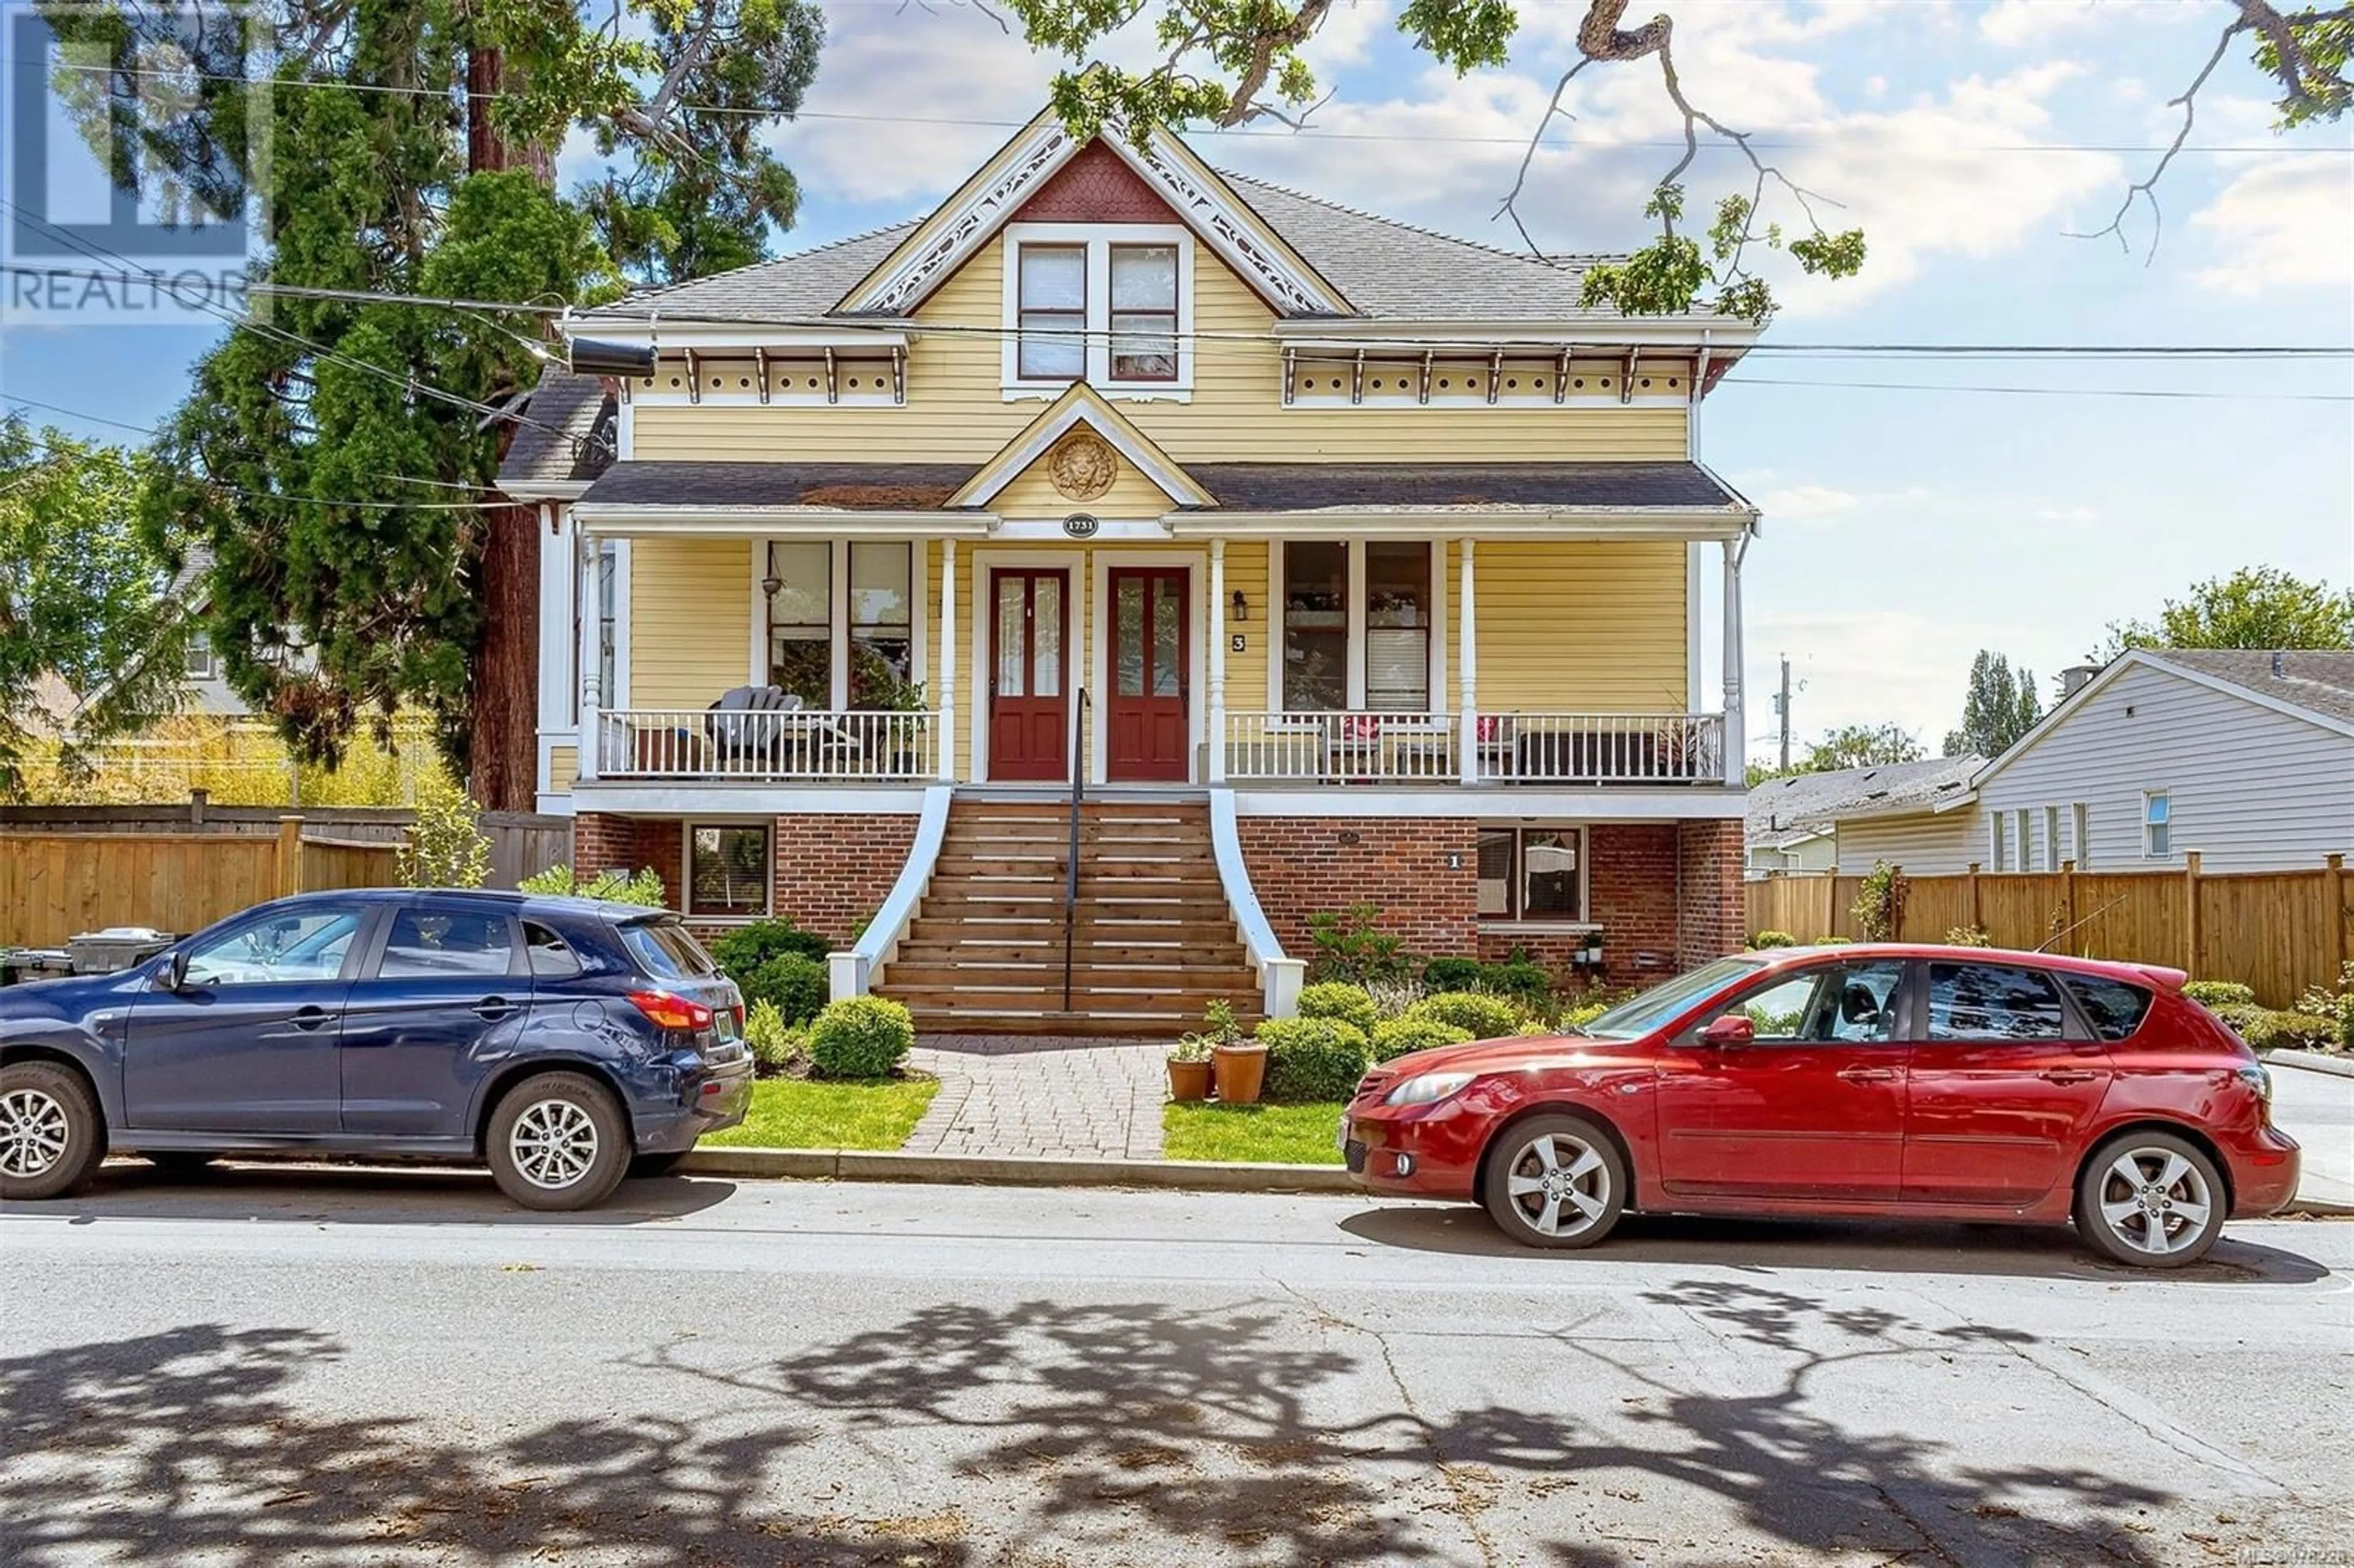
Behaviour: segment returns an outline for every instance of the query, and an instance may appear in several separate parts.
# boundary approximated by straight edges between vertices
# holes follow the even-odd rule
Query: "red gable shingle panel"
[[[1015,222],[1173,224],[1182,221],[1162,197],[1112,149],[1097,140],[1078,152],[1012,216]]]

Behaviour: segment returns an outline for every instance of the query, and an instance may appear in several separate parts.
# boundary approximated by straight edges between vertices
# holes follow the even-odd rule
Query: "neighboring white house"
[[[2354,853],[2354,652],[2165,650],[2128,652],[2081,682],[2033,730],[1941,800],[1887,810],[1847,809],[1835,813],[1834,860],[1845,871],[1884,859],[1917,874],[2049,870],[2072,861],[2082,870],[2180,869],[2186,852],[2200,851],[2203,871],[2241,872],[2317,867],[2329,853]]]
[[[1871,865],[1869,853],[1859,862],[1841,853],[1840,828],[1893,812],[1906,822],[1947,800],[1967,799],[1969,778],[1986,759],[1969,756],[1786,776],[1759,781],[1746,797],[1745,869],[1748,877],[1826,872],[1836,866]]]

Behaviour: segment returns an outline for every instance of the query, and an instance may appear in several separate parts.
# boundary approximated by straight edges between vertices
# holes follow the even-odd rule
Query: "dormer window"
[[[1008,397],[1059,389],[1079,379],[1112,395],[1168,396],[1190,391],[1193,249],[1190,234],[1180,226],[1121,224],[1016,224],[1006,230],[1004,385]]]

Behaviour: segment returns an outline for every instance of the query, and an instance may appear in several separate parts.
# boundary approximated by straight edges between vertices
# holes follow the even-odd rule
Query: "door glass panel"
[[[1182,598],[1181,580],[1170,577],[1154,578],[1152,643],[1153,647],[1153,694],[1161,697],[1176,697],[1181,692]]]
[[[1061,695],[1063,630],[1063,581],[1060,577],[1036,577],[1034,608],[1031,696],[1053,697]]]
[[[997,662],[997,694],[1015,698],[1026,694],[1026,593],[1029,578],[1008,575],[995,577]]]
[[[1144,694],[1146,648],[1143,608],[1150,579],[1131,576],[1119,578],[1115,588],[1115,651],[1117,695],[1137,698]]]
[[[2036,970],[1983,963],[1936,963],[1930,967],[1928,1035],[1932,1041],[2057,1041],[2065,1037],[2065,1012],[2056,987],[2048,976]]]
[[[379,979],[487,977],[507,975],[511,966],[512,940],[508,922],[503,915],[481,911],[411,907],[401,911],[394,922],[377,972]]]
[[[1348,684],[1348,546],[1340,542],[1286,542],[1284,548],[1283,665],[1282,697],[1286,711],[1331,711],[1346,707]]]
[[[363,912],[357,905],[307,907],[242,924],[190,949],[186,981],[192,986],[323,981],[338,977]]]

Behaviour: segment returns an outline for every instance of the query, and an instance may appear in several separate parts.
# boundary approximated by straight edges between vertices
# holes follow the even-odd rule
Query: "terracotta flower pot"
[[[1210,1093],[1212,1076],[1212,1063],[1206,1060],[1188,1061],[1171,1059],[1167,1063],[1172,1099],[1181,1103],[1205,1100]]]
[[[1214,1048],[1212,1060],[1218,1100],[1230,1105],[1257,1104],[1262,1092],[1267,1063],[1267,1047],[1254,1044],[1229,1046],[1222,1045]]]

